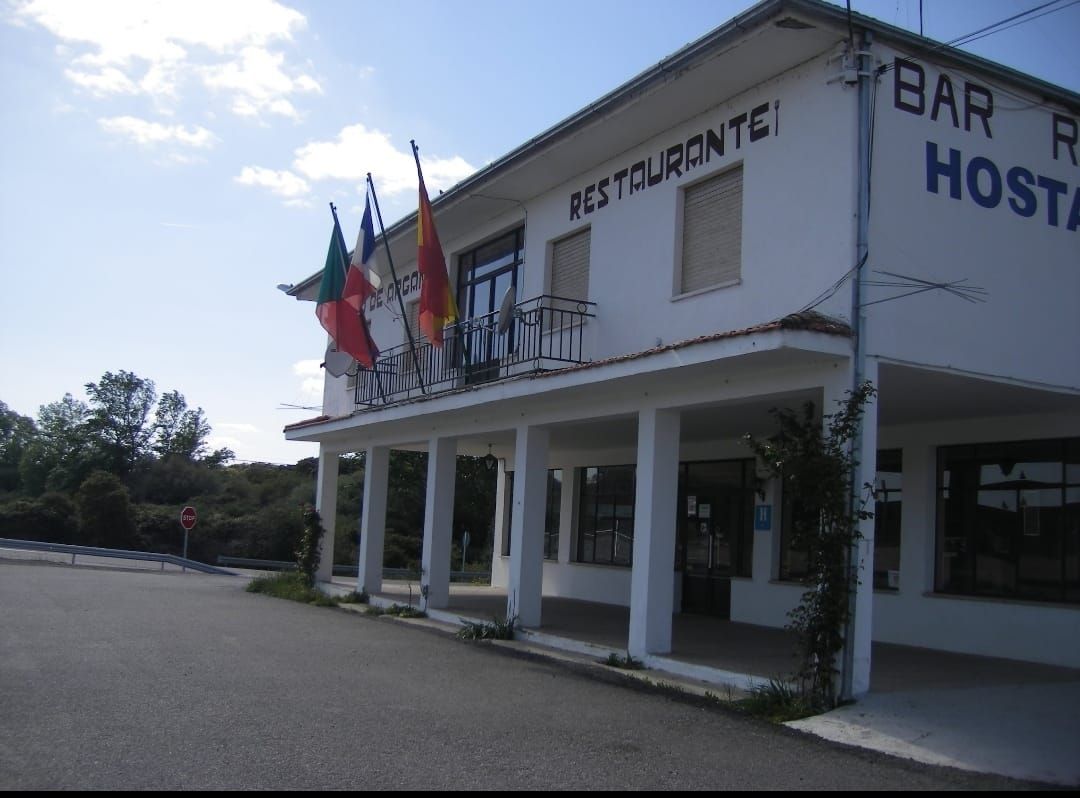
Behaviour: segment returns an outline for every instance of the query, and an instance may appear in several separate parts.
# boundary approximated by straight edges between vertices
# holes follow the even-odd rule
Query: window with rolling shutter
[[[553,296],[575,300],[587,300],[591,237],[591,230],[588,228],[555,242],[552,248],[551,277],[550,292]]]
[[[419,327],[419,310],[420,302],[416,301],[407,304],[405,309],[406,311],[406,322],[408,329],[412,334],[414,342],[418,345],[421,343],[422,338]],[[406,333],[404,343],[408,343],[409,339]]]
[[[743,170],[740,166],[685,189],[683,199],[683,233],[680,293],[687,293],[713,286],[738,281],[741,273],[742,204]]]

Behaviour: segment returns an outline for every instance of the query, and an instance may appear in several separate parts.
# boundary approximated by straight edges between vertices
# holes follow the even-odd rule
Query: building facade
[[[287,438],[320,443],[319,503],[325,520],[333,520],[337,456],[365,451],[368,463],[361,522],[360,587],[380,588],[389,450],[398,448],[428,451],[423,561],[426,602],[447,605],[455,456],[493,454],[499,461],[492,573],[523,626],[542,626],[541,595],[630,606],[630,654],[670,652],[672,613],[705,613],[753,624],[781,627],[802,593],[800,552],[790,544],[783,486],[765,477],[743,439],[776,431],[771,409],[813,406],[827,414],[864,378],[877,387],[858,446],[862,482],[874,484],[875,520],[863,522],[851,676],[854,693],[868,689],[871,640],[1080,667],[1080,96],[956,51],[813,0],[766,0],[438,197],[432,204],[462,316],[443,349],[405,347],[405,324],[415,330],[418,293],[414,215],[386,231],[397,269],[366,309],[384,356],[374,372],[326,379],[323,416],[285,428]],[[291,291],[299,299],[313,299],[317,274]]]

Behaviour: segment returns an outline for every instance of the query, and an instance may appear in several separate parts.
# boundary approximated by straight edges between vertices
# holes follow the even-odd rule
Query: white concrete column
[[[637,453],[634,539],[630,605],[629,652],[634,657],[670,652],[674,601],[674,565],[677,515],[680,418],[678,411],[647,409],[639,412]]]
[[[543,541],[545,518],[549,439],[549,431],[540,428],[522,425],[516,431],[510,566],[507,602],[507,617],[516,615],[521,626],[540,627],[543,568]]]
[[[320,444],[318,459],[318,469],[316,491],[316,509],[320,515],[324,532],[320,544],[320,560],[316,575],[317,581],[330,581],[332,576],[334,549],[338,477],[339,469],[339,454],[329,452]]]
[[[386,447],[368,447],[365,452],[365,472],[358,553],[358,574],[357,591],[377,592],[381,590],[384,553],[385,524],[387,503],[390,449]]]
[[[421,606],[423,610],[443,608],[449,604],[449,577],[454,504],[457,440],[453,438],[436,438],[429,440],[424,529],[423,535],[421,591]]]
[[[858,584],[854,601],[853,636],[853,656],[851,680],[852,696],[867,694],[870,686],[873,603],[874,520],[870,518],[859,523],[861,537],[858,546]],[[873,398],[864,407],[861,441],[858,450],[852,452],[860,464],[858,475],[860,496],[866,500],[867,492],[861,487],[866,483],[873,483],[876,472],[876,457],[878,434],[878,398]],[[834,383],[825,388],[825,413],[835,413],[841,408],[835,400],[846,400],[852,386]],[[878,365],[876,359],[866,358],[863,377],[876,386],[878,382]],[[867,509],[873,512],[873,497],[868,499]]]

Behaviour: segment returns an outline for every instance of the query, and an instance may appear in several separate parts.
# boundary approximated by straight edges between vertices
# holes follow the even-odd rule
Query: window
[[[899,584],[902,498],[902,450],[877,451],[877,468],[875,480],[874,555],[873,584],[875,589],[897,589]]]
[[[524,226],[491,240],[460,255],[458,259],[459,291],[459,309],[472,324],[461,326],[456,339],[454,361],[463,364],[466,383],[484,382],[498,377],[500,355],[513,349],[513,329],[504,337],[496,333],[498,311],[507,290],[518,285],[524,252]]]
[[[560,517],[560,509],[562,489],[562,469],[553,469],[548,471],[547,497],[545,523],[544,552],[544,558],[550,560],[558,560]]]
[[[683,193],[683,219],[682,258],[679,293],[686,293],[737,281],[741,274],[742,203],[743,170],[740,166],[701,182],[687,187]]]
[[[635,465],[594,467],[582,469],[577,554],[577,562],[628,566],[632,565],[635,493]]]
[[[518,285],[519,271],[523,262],[524,226],[461,254],[458,259],[459,269],[459,309],[470,319],[486,316],[498,310],[503,296],[508,287]]]
[[[574,300],[587,300],[591,241],[591,230],[587,228],[579,232],[555,242],[552,247],[550,294],[556,297]]]
[[[419,326],[419,315],[420,301],[415,301],[405,305],[405,321],[407,328],[412,334],[412,339],[415,344],[419,345],[423,339]],[[409,340],[408,334],[406,331],[404,343],[408,344]]]
[[[938,450],[936,571],[935,586],[939,592],[1045,601],[1080,602],[1080,438],[1071,439],[943,447]]]
[[[562,474],[562,469],[549,469],[547,476],[547,486],[544,540],[544,559],[558,560],[558,551]],[[511,556],[511,531],[512,525],[514,472],[506,472],[506,498],[508,507],[506,532],[503,541],[502,556]]]
[[[902,485],[901,480],[902,450],[880,450],[876,452],[877,468],[874,484],[876,489],[875,516],[875,542],[873,586],[879,589],[897,589],[899,573]],[[794,519],[801,509],[794,492],[785,480],[783,484],[779,580],[798,581],[808,576],[808,563],[806,548],[794,546]]]

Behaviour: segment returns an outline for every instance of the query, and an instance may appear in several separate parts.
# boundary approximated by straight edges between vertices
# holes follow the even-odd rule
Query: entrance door
[[[496,330],[497,312],[503,296],[509,287],[517,285],[522,256],[524,229],[518,229],[461,255],[459,261],[461,308],[466,314],[467,325],[461,325],[460,335],[466,382],[480,382],[496,378],[499,371],[499,355],[513,349],[513,324],[506,334],[506,341],[501,341]]]
[[[750,576],[752,533],[753,493],[752,485],[753,460],[735,460],[700,463],[684,463],[681,468],[680,493],[680,548],[682,553],[683,579],[682,612],[725,617],[730,617],[731,576]]]

